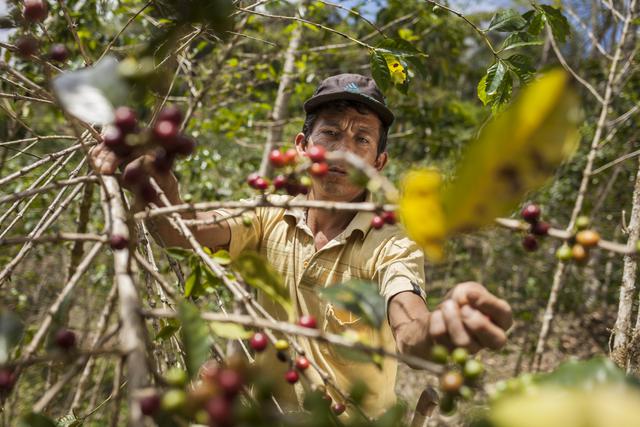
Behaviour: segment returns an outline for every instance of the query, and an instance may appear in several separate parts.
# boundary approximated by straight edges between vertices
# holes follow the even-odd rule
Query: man
[[[324,210],[320,209],[294,210],[259,208],[252,215],[252,225],[246,228],[239,219],[193,229],[200,244],[213,248],[228,248],[233,257],[246,249],[257,250],[282,274],[298,316],[311,315],[315,317],[319,328],[330,333],[341,333],[352,330],[365,340],[392,350],[423,357],[429,356],[432,345],[439,343],[451,348],[464,346],[474,353],[482,348],[498,349],[506,343],[505,331],[512,323],[509,304],[489,293],[481,284],[469,282],[456,285],[436,310],[429,312],[424,299],[424,261],[422,252],[398,226],[386,226],[378,230],[371,227],[372,213]],[[341,74],[325,79],[304,106],[307,114],[303,130],[295,136],[295,147],[301,156],[316,144],[329,151],[340,150],[353,152],[381,172],[387,162],[386,137],[394,117],[372,79],[357,74]],[[340,389],[347,391],[356,380],[366,381],[371,393],[363,403],[368,415],[377,416],[395,402],[394,388],[397,366],[395,360],[385,359],[381,370],[370,363],[355,363],[331,346],[301,340],[307,357],[312,358]],[[347,281],[352,278],[372,281],[386,301],[388,321],[378,332],[370,329],[351,313],[345,312],[318,298],[318,289]],[[368,200],[367,191],[351,182],[344,164],[333,162],[325,176],[313,178],[308,196],[297,195],[298,199],[352,202]],[[156,219],[154,225],[163,245],[189,247],[185,239],[163,219]],[[119,161],[111,152],[100,146],[92,153],[98,167],[102,173],[113,173]],[[182,203],[176,178],[171,173],[162,175],[156,173],[155,177],[173,204]],[[281,403],[296,405],[303,393],[300,387],[290,387],[280,394]],[[281,307],[259,295],[259,300],[276,319],[287,320]],[[186,213],[182,217],[204,219],[224,213],[219,210],[194,214]],[[286,369],[283,363],[277,363],[273,353],[265,356],[272,369]],[[312,381],[323,382],[318,374],[309,369]],[[151,162],[147,156],[134,162]],[[329,392],[334,399],[339,398],[330,387]],[[273,196],[280,200],[289,196]]]

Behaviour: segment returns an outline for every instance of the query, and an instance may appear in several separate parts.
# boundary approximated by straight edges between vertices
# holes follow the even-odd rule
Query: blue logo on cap
[[[360,89],[359,88],[355,83],[351,82],[352,83],[347,84],[344,89],[349,92],[354,93],[360,93]]]

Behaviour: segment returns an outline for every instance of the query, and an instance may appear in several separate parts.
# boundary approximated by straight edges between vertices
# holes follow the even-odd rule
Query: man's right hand
[[[104,143],[100,143],[90,150],[90,157],[96,168],[96,172],[107,175],[111,175],[115,173],[116,169],[125,161],[115,154],[112,150],[108,149]]]

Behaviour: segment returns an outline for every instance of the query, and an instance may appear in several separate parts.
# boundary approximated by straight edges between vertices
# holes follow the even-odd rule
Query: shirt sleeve
[[[424,256],[423,251],[419,248],[415,242],[406,237],[401,238],[394,238],[386,245],[381,254],[381,258],[375,271],[374,280],[376,280],[378,285],[380,294],[384,297],[387,309],[390,298],[401,292],[409,291],[418,295],[426,302],[424,263]]]
[[[236,258],[242,251],[249,249],[254,250],[258,250],[260,244],[262,233],[262,217],[263,209],[249,210],[243,213],[241,209],[220,209],[214,211],[217,217],[224,218],[230,229],[230,241],[228,249],[232,259]],[[250,202],[250,199],[244,199],[243,202]]]

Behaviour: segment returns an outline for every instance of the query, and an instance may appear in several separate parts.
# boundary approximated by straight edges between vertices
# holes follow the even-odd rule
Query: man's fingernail
[[[102,160],[100,159],[96,159],[95,162],[95,166],[99,168],[102,164]]]

